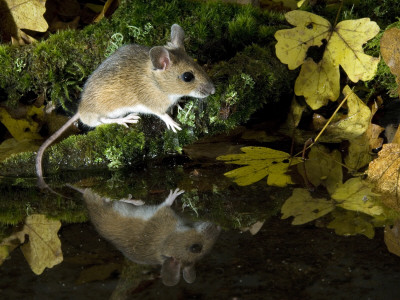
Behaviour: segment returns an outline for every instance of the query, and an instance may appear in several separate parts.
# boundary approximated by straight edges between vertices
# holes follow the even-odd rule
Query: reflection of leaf
[[[23,119],[14,119],[4,108],[0,108],[0,121],[6,126],[8,130],[15,139],[19,141],[26,139],[39,139],[43,138],[38,134],[39,129],[39,125],[35,119],[42,118],[43,114],[43,109],[33,106],[29,108],[29,109],[25,118]]]
[[[88,267],[81,271],[79,278],[76,281],[77,284],[81,284],[88,283],[96,281],[104,281],[112,276],[112,274],[118,271],[119,273],[121,270],[121,265],[116,263],[106,263],[108,264],[96,265]]]
[[[24,140],[18,141],[13,138],[11,138],[4,141],[0,144],[0,161],[2,161],[12,155],[15,154],[22,152],[31,151],[35,151],[37,150],[39,146],[35,144],[30,140]]]
[[[292,11],[285,14],[287,21],[296,27],[291,29],[279,30],[274,34],[278,42],[276,46],[276,55],[283,63],[288,64],[289,69],[294,69],[303,64],[301,71],[295,85],[295,94],[304,96],[308,104],[315,110],[326,104],[328,100],[335,101],[339,95],[339,64],[354,83],[360,80],[370,80],[375,74],[379,60],[380,59],[363,54],[362,46],[379,32],[379,26],[368,18],[353,20],[346,20],[338,23],[334,29],[329,22],[320,16],[304,11]],[[322,59],[317,63],[307,56],[307,52],[311,46],[322,47],[325,43],[325,49]]]
[[[21,246],[21,249],[33,272],[38,275],[42,273],[46,267],[50,268],[62,262],[63,258],[60,241],[57,234],[61,225],[60,221],[52,220],[47,219],[45,215],[31,215],[26,218],[25,223],[21,231],[17,232],[3,240],[0,245],[2,247],[6,247],[7,251],[11,252],[17,245],[25,242],[25,236],[29,235],[29,241]]]
[[[343,208],[347,210],[351,210],[365,213],[373,216],[375,215],[379,215],[383,213],[383,207],[375,201],[375,198],[380,195],[373,193],[371,189],[360,177],[356,177],[348,180],[342,185],[336,189],[334,193],[330,196],[338,203],[336,205]]]
[[[389,251],[390,252],[398,256],[400,256],[400,223],[398,220],[392,227],[388,226],[385,227],[384,234],[384,240],[387,247]]]
[[[8,11],[3,12],[12,16],[12,21],[18,29],[24,29],[41,32],[45,32],[49,26],[43,16],[46,10],[45,5],[46,0],[5,0]],[[19,30],[17,36],[13,36],[16,40],[21,41],[21,36],[23,33]],[[4,28],[8,28],[12,27],[12,24],[5,24],[0,21],[0,23]]]
[[[291,158],[289,154],[284,152],[262,147],[242,147],[241,150],[246,153],[238,154],[225,155],[217,157],[218,160],[223,160],[227,163],[231,164],[248,165],[225,173],[226,176],[234,179],[237,184],[242,186],[251,184],[260,180],[267,176],[268,176],[267,183],[269,185],[281,186],[282,187],[292,183],[290,176],[285,174],[290,166],[301,162],[301,159],[297,158]]]
[[[316,187],[322,185],[326,187],[329,193],[333,193],[340,184],[341,186],[343,176],[341,163],[341,154],[338,150],[334,150],[331,152],[325,147],[321,145],[314,145],[311,149],[309,154],[309,158],[304,162],[307,179]],[[304,173],[301,165],[297,165],[300,173]],[[304,174],[301,175],[305,176]]]
[[[362,234],[366,236],[371,239],[373,238],[375,233],[374,226],[367,220],[367,216],[359,214],[355,212],[351,211],[338,211],[333,213],[334,220],[330,222],[327,226],[327,228],[334,229],[336,234],[346,236],[351,235]]]
[[[46,267],[51,268],[55,265],[62,262],[63,258],[60,241],[57,234],[61,226],[61,222],[59,221],[47,219],[45,215],[31,215],[26,218],[25,224],[23,229],[25,233],[29,235],[29,242],[20,247],[33,272],[38,275],[42,273]]]
[[[282,220],[291,216],[295,217],[292,223],[294,225],[298,225],[306,223],[321,217],[331,212],[334,208],[334,203],[324,198],[313,198],[309,192],[304,189],[296,188],[293,192],[292,196],[288,198],[281,208],[282,215]]]
[[[249,231],[252,235],[256,235],[262,227],[264,225],[265,221],[266,220],[261,220],[263,221],[258,221],[255,223],[249,226],[250,227],[241,228],[241,231],[246,232],[244,231]]]

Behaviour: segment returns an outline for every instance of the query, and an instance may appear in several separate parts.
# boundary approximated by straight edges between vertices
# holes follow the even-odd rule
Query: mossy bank
[[[188,53],[206,68],[216,86],[217,93],[206,100],[184,99],[180,105],[183,109],[170,112],[182,125],[183,130],[176,134],[168,131],[156,117],[144,117],[138,125],[127,130],[113,126],[101,126],[87,135],[72,136],[46,151],[44,160],[46,173],[57,172],[64,169],[85,168],[106,166],[116,168],[134,164],[148,157],[152,158],[180,152],[183,146],[203,136],[228,130],[249,120],[250,116],[266,104],[280,101],[292,91],[291,75],[286,67],[278,62],[274,54],[274,32],[286,25],[282,14],[267,12],[253,7],[211,2],[187,1],[122,1],[119,8],[110,19],[104,19],[97,24],[88,26],[81,30],[65,31],[52,35],[46,40],[24,47],[0,46],[0,92],[4,105],[11,108],[19,105],[21,99],[40,97],[53,102],[57,108],[71,115],[75,112],[83,84],[92,71],[108,56],[120,46],[127,43],[135,43],[147,45],[164,45],[168,41],[170,26],[174,23],[180,24],[186,32],[185,46]],[[2,175],[33,174],[33,152],[13,156],[2,163],[1,170]],[[107,140],[107,129],[113,138]]]

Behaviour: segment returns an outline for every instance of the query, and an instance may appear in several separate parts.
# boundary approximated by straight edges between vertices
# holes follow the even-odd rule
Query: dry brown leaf
[[[382,147],[383,142],[383,138],[379,137],[382,132],[384,128],[378,125],[371,123],[370,124],[366,132],[369,142],[369,146],[370,150],[376,149]],[[379,106],[377,102],[374,102],[372,106],[371,107],[371,120],[379,108]],[[378,98],[378,101],[382,101],[383,100]]]
[[[400,256],[400,221],[397,221],[392,227],[388,226],[385,227],[384,234],[384,240],[389,252],[390,252],[398,256]]]
[[[105,3],[103,8],[99,15],[98,15],[94,21],[95,24],[105,17],[110,16],[116,9],[119,5],[119,0],[107,0],[107,2]]]
[[[400,127],[398,127],[395,134],[393,139],[392,142],[393,143],[400,145],[400,131],[399,129]]]
[[[380,48],[382,56],[385,62],[389,67],[391,71],[396,77],[396,81],[399,86],[400,80],[399,78],[400,74],[400,49],[398,45],[400,44],[400,29],[396,28],[392,28],[385,31],[380,41]],[[400,89],[398,89],[398,93],[400,94]]]
[[[378,153],[378,157],[370,163],[367,172],[369,182],[375,183],[376,191],[384,195],[381,199],[384,204],[398,211],[400,210],[400,145],[391,143],[383,145],[382,150]]]
[[[46,10],[45,5],[47,0],[5,0],[5,2],[0,3],[0,28],[3,37],[11,37],[13,44],[22,45],[32,42],[34,39],[25,34],[21,29],[27,29],[32,31],[45,32],[49,26],[43,16]]]

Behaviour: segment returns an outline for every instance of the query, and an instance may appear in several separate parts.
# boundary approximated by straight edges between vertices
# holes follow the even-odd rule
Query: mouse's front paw
[[[162,114],[164,115],[159,115],[159,116],[165,123],[168,129],[173,130],[171,131],[176,132],[180,130],[181,130],[181,128],[178,123],[177,123],[167,114]]]

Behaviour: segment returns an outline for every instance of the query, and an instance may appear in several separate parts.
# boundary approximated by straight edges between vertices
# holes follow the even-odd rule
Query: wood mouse
[[[177,189],[169,195],[161,205],[140,205],[144,202],[130,199],[112,200],[101,197],[89,189],[82,190],[69,186],[83,193],[91,221],[98,232],[124,254],[128,258],[136,263],[143,264],[161,265],[161,275],[163,283],[168,286],[176,285],[179,281],[181,269],[186,282],[190,283],[194,282],[196,278],[195,263],[211,250],[220,233],[221,228],[213,223],[204,221],[188,222],[176,214],[170,207],[176,199],[183,191]]]
[[[77,113],[42,144],[37,153],[36,160],[36,171],[38,178],[38,185],[42,188],[48,188],[43,178],[42,159],[45,149],[52,143],[70,126],[79,119],[89,127],[95,127],[102,124],[115,123],[125,126],[138,122],[140,113],[155,115],[165,122],[167,128],[175,132],[182,128],[165,112],[183,96],[189,96],[199,98],[204,98],[215,92],[214,86],[207,74],[186,52],[184,46],[184,31],[179,25],[175,24],[171,28],[171,41],[165,46],[148,47],[134,44],[123,46],[101,63],[99,67],[93,72],[85,83]]]

